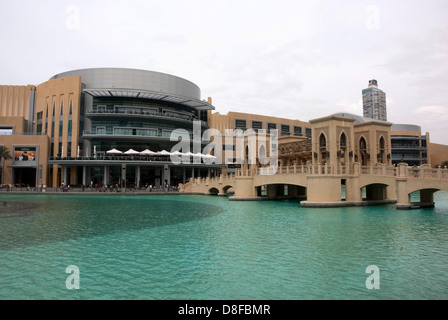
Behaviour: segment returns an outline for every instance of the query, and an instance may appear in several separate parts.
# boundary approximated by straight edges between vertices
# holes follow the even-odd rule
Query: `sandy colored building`
[[[7,147],[13,160],[2,160],[1,167],[1,179],[0,184],[11,184],[15,181],[20,181],[20,186],[35,186],[47,183],[47,168],[49,141],[48,137],[33,131],[35,115],[33,111],[33,107],[35,103],[36,91],[36,87],[31,85],[25,86],[0,86],[0,145]]]
[[[430,143],[430,151],[431,165],[434,167],[438,166],[447,161],[448,161],[448,145],[437,144],[435,143]]]
[[[276,153],[281,162],[294,161],[300,163],[306,160],[297,153],[301,148],[301,141],[305,141],[311,139],[311,124],[305,121],[239,112],[229,112],[226,114],[215,113],[209,112],[208,118],[209,122],[209,127],[214,129],[222,134],[222,162],[226,164],[229,173],[235,172],[235,168],[241,167],[238,163],[242,162],[247,164],[247,159],[240,158],[247,158],[247,154],[252,152],[253,156],[257,158],[267,156],[271,156],[271,153]],[[250,144],[246,141],[247,151],[243,150],[238,153],[237,149],[239,144],[236,139],[232,139],[232,135],[236,130],[247,132],[253,131],[257,137],[254,139],[258,142]],[[272,130],[276,130],[276,135],[271,144],[271,134]],[[289,151],[295,153],[287,155]],[[255,143],[259,146],[254,148]],[[267,141],[260,142],[262,139]],[[275,139],[277,143],[273,143]]]

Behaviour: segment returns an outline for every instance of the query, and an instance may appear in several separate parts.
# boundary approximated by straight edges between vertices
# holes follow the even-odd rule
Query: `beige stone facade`
[[[410,167],[405,162],[393,167],[391,160],[390,128],[392,124],[381,121],[373,121],[355,124],[353,119],[339,116],[330,116],[310,121],[312,129],[312,137],[308,152],[312,157],[312,161],[300,164],[292,157],[288,160],[288,155],[306,151],[307,144],[303,142],[291,142],[284,144],[285,150],[279,153],[285,156],[278,168],[264,168],[256,164],[241,168],[234,174],[212,179],[195,179],[180,187],[182,192],[225,194],[226,190],[234,190],[231,200],[253,200],[295,198],[307,198],[300,205],[311,207],[328,207],[387,204],[396,203],[398,208],[409,208],[417,206],[426,207],[434,206],[433,194],[438,190],[448,190],[448,169],[433,169],[426,165],[419,168]],[[411,194],[420,190],[420,201],[411,202]],[[305,147],[301,152],[299,146]]]
[[[15,181],[25,181],[32,186],[41,185],[58,186],[60,182],[57,165],[47,167],[50,157],[62,156],[62,147],[65,151],[65,156],[76,155],[79,136],[80,117],[81,83],[80,77],[67,77],[67,78],[51,80],[37,86],[0,86],[0,126],[7,134],[0,136],[0,144],[5,146],[9,149],[13,159],[4,163],[2,183],[9,184]],[[33,154],[34,161],[20,161],[16,158],[20,150],[27,150]],[[75,182],[77,173],[74,169],[71,178]],[[33,174],[37,174],[34,180]]]
[[[12,160],[3,160],[1,165],[2,171],[0,184],[4,184],[9,185],[17,178],[24,182],[23,185],[35,186],[38,184],[46,184],[47,182],[48,141],[47,137],[33,133],[32,130],[35,115],[32,107],[35,101],[36,87],[31,85],[25,86],[0,86],[0,145],[5,146],[9,150]]]
[[[0,85],[0,118],[9,117],[22,117],[27,123],[31,121],[32,114],[30,115],[30,106],[33,102],[36,87],[32,85],[22,86],[16,86]]]
[[[37,86],[36,95],[36,123],[34,129],[37,132],[47,136],[50,142],[49,153],[49,157],[54,158],[76,157],[78,152],[80,129],[81,77],[76,76],[50,80]],[[59,186],[63,179],[62,174],[58,169],[58,165],[54,164],[49,169],[49,174],[52,179],[48,182],[53,186]],[[77,174],[77,170],[73,166],[70,173],[70,181],[67,181],[68,184],[75,184],[78,179]]]
[[[312,137],[313,155],[313,165],[319,164],[323,165],[327,164],[334,165],[342,164],[343,165],[358,162],[362,165],[391,165],[390,126],[393,124],[380,121],[371,121],[363,123],[355,124],[353,119],[339,116],[331,116],[309,121],[311,122],[313,133]]]
[[[262,150],[266,150],[266,156],[271,156],[271,148],[269,148],[270,140],[270,130],[275,129],[277,130],[278,145],[273,147],[278,148],[281,161],[293,161],[301,162],[304,158],[294,157],[290,156],[288,160],[285,152],[289,149],[300,149],[296,142],[308,140],[306,136],[311,137],[311,126],[309,122],[284,118],[275,117],[245,113],[237,112],[228,112],[228,114],[213,113],[209,112],[208,119],[210,128],[217,130],[223,135],[224,150],[226,147],[226,143],[236,145],[239,143],[234,139],[229,139],[225,140],[226,132],[232,132],[239,129],[244,132],[251,129],[258,133],[264,132],[266,135],[266,141]],[[238,160],[238,150],[235,150],[230,157],[228,152],[222,154],[222,162],[227,163]],[[246,139],[244,148],[255,149],[249,145],[250,139]],[[259,156],[260,148],[253,154],[258,158]],[[282,147],[283,144],[288,144],[288,147]],[[227,145],[227,150],[231,147]]]
[[[434,166],[438,166],[445,162],[446,161],[448,161],[448,145],[437,144],[435,143],[431,143],[430,146],[430,150],[431,164],[434,168]]]

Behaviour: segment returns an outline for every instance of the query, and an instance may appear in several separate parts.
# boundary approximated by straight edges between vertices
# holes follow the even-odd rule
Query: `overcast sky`
[[[448,0],[396,0],[388,1],[368,0],[275,0],[187,0],[67,1],[63,0],[17,1],[0,0],[0,84],[11,85],[41,84],[56,74],[75,69],[102,67],[135,68],[169,73],[192,81],[201,88],[202,100],[211,97],[217,112],[237,111],[296,119],[306,121],[339,112],[348,112],[362,115],[362,89],[366,88],[370,79],[376,79],[387,96],[388,120],[394,123],[409,123],[421,126],[423,133],[430,132],[432,142],[448,145]]]

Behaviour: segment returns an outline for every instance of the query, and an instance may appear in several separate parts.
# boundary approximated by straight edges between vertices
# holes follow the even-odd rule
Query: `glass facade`
[[[392,156],[392,163],[397,164],[401,162],[404,162],[411,166],[419,166],[427,163],[427,151],[426,136],[417,137],[407,136],[391,136]]]

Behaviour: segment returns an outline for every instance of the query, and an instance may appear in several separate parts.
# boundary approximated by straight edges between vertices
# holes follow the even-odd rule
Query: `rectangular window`
[[[258,131],[263,129],[263,122],[261,121],[252,121],[252,129],[253,129],[258,132]]]
[[[267,127],[268,126],[267,130],[268,129],[269,130],[273,129],[277,129],[277,124],[275,123],[268,123]]]
[[[294,126],[294,135],[297,136],[302,136],[302,127],[298,126]]]
[[[133,133],[133,129],[131,128],[114,128],[114,135],[132,135]]]
[[[305,128],[305,134],[307,138],[311,139],[312,133],[312,132],[311,128]]]
[[[247,124],[246,120],[240,119],[235,119],[235,129],[239,129],[246,130],[247,128]]]
[[[281,128],[281,135],[283,136],[287,135],[290,135],[290,126],[288,125],[283,125],[282,123]]]

